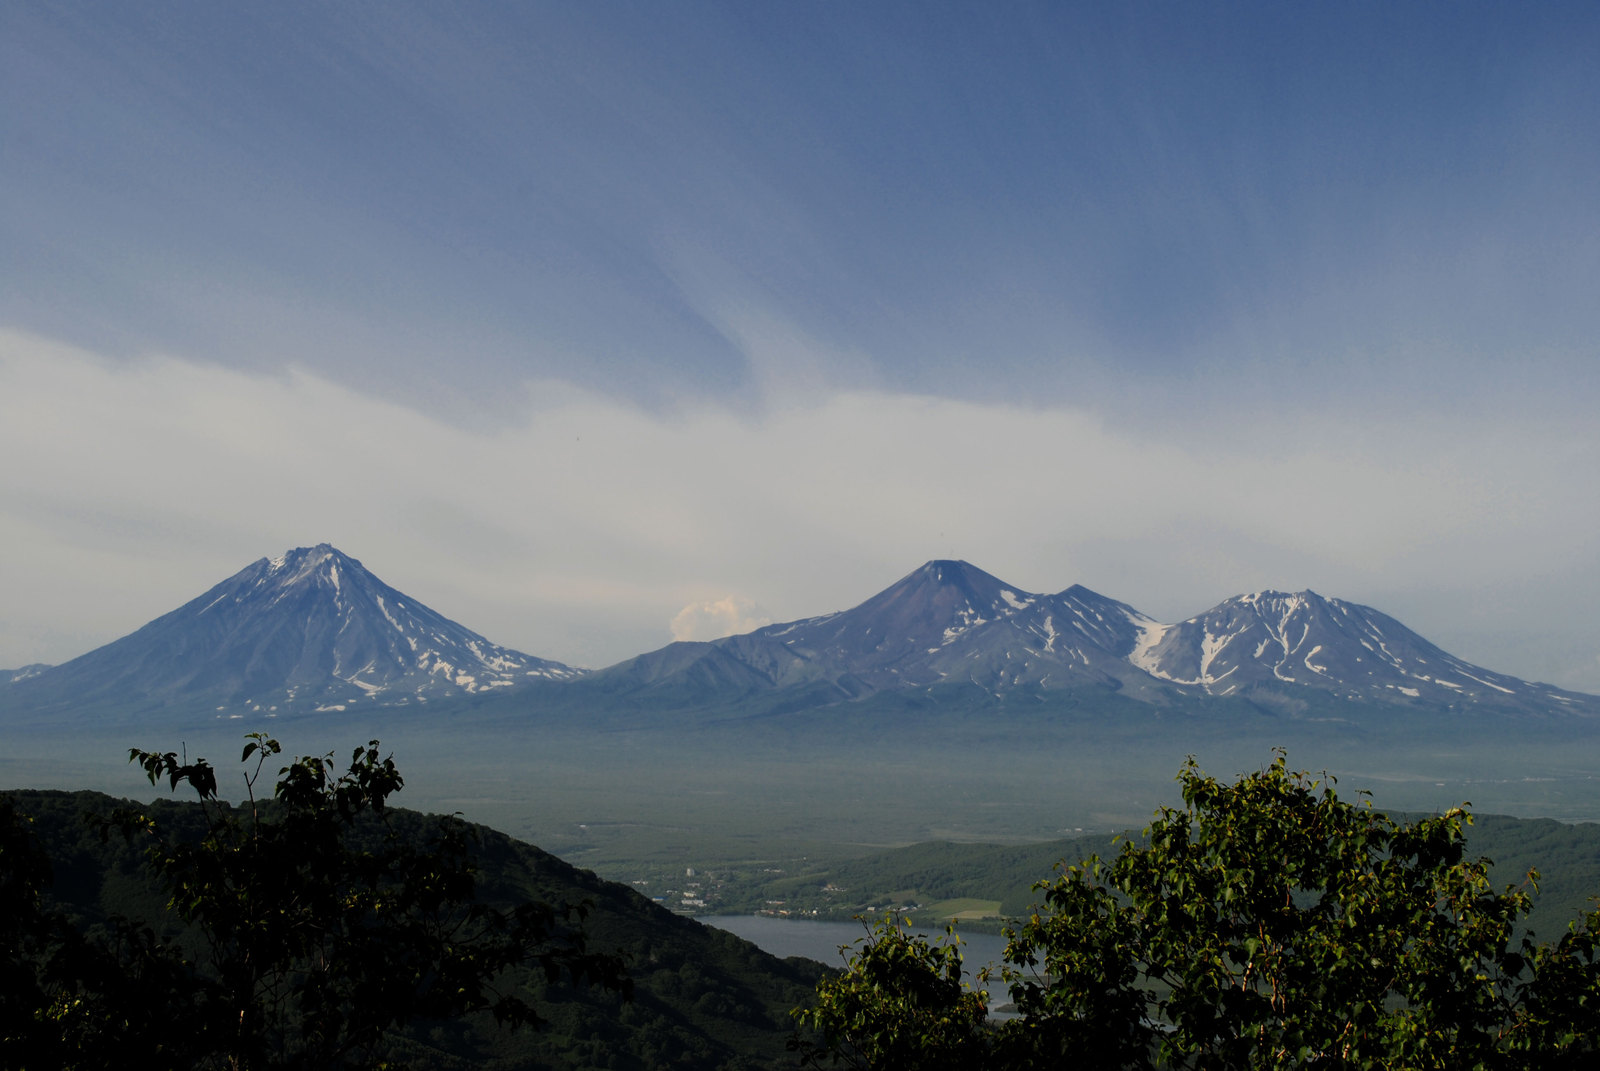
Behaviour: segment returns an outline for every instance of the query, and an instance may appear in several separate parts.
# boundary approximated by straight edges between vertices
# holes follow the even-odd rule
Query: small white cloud
[[[760,613],[758,607],[748,600],[732,596],[726,596],[721,599],[691,604],[683,608],[672,620],[670,630],[675,641],[706,641],[751,631],[771,623],[771,618]]]

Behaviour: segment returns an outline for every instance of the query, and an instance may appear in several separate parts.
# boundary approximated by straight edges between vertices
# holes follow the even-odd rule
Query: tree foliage
[[[962,986],[962,959],[954,932],[947,930],[945,943],[931,944],[892,913],[871,927],[848,971],[826,978],[818,985],[816,1006],[795,1012],[800,1025],[820,1035],[820,1043],[797,1034],[790,1046],[800,1052],[805,1063],[817,1067],[825,1060],[865,1071],[966,1071],[978,1065],[985,1045],[986,996]]]
[[[1018,1015],[967,1042],[966,1066],[1238,1069],[1243,1068],[1534,1068],[1590,1066],[1600,1043],[1600,912],[1554,943],[1540,947],[1519,931],[1538,878],[1496,892],[1488,880],[1489,860],[1464,857],[1464,810],[1398,824],[1369,805],[1339,799],[1330,780],[1289,771],[1281,753],[1269,767],[1227,785],[1203,774],[1191,759],[1179,773],[1184,806],[1160,810],[1139,841],[1127,841],[1109,863],[1093,856],[1039,886],[1044,904],[1009,931],[1003,976]],[[871,967],[880,956],[869,944],[805,1014],[833,1054],[861,1054],[857,1065],[874,1068],[942,1066],[872,1059],[914,1021]],[[914,964],[932,950],[897,934],[894,956]]]
[[[0,992],[0,1067],[127,1067],[132,1052],[144,1066],[194,1066],[201,1051],[198,978],[176,949],[145,927],[114,916],[90,935],[83,932],[65,912],[47,903],[44,893],[52,878],[50,862],[33,835],[31,818],[19,812],[10,798],[0,797]]]
[[[122,809],[102,825],[145,845],[148,864],[200,946],[191,953],[143,928],[118,923],[112,940],[72,939],[69,927],[50,927],[42,916],[26,924],[43,937],[23,953],[39,992],[31,1021],[61,1055],[60,1066],[126,1066],[129,1050],[170,1066],[247,1068],[380,1066],[392,1031],[412,1021],[449,1019],[484,1009],[511,1026],[539,1024],[539,1014],[508,980],[513,967],[533,965],[550,979],[569,978],[627,991],[620,961],[587,950],[581,929],[584,908],[532,902],[497,910],[477,901],[473,830],[456,817],[433,817],[424,836],[396,830],[387,801],[404,783],[391,758],[381,756],[376,740],[356,749],[342,771],[330,755],[299,758],[278,770],[269,798],[256,796],[268,761],[282,752],[277,741],[252,733],[242,753],[246,802],[237,808],[219,799],[216,771],[203,758],[192,763],[172,752],[130,751],[152,782],[193,787],[205,813],[200,836],[174,836],[144,809]],[[162,983],[129,993],[115,981],[130,972]],[[0,889],[11,899],[37,899],[38,868],[30,890]],[[101,1059],[108,1040],[123,1047],[120,1060]],[[132,1032],[116,1038],[119,1022]]]

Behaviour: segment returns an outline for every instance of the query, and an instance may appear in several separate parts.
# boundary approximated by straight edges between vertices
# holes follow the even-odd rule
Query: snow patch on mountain
[[[1137,612],[1129,613],[1129,621],[1138,630],[1134,648],[1126,657],[1133,665],[1151,675],[1162,679],[1171,680],[1161,669],[1158,658],[1153,653],[1173,626],[1157,622]]]

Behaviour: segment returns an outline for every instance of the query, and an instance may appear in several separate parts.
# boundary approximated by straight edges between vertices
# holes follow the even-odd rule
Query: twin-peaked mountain
[[[977,691],[988,696],[1018,689],[1103,688],[1120,690],[1160,684],[1127,662],[1145,618],[1132,608],[1076,585],[1054,596],[1026,593],[963,561],[932,561],[852,609],[707,642],[677,643],[594,674],[584,685],[647,701],[715,704],[738,692],[793,691],[808,706],[900,690]]]
[[[0,707],[37,713],[181,711],[227,717],[256,712],[305,713],[474,702],[499,709],[582,716],[692,712],[720,717],[769,716],[821,708],[879,710],[886,704],[956,711],[1045,704],[1126,709],[1129,702],[1171,710],[1238,707],[1312,716],[1395,708],[1455,713],[1600,716],[1600,698],[1511,678],[1458,660],[1376,610],[1311,593],[1264,592],[1232,598],[1201,615],[1170,626],[1078,585],[1052,595],[1026,592],[962,561],[932,561],[851,609],[708,642],[676,643],[592,673],[497,646],[381,582],[356,561],[325,544],[254,563],[198,598],[120,640],[57,667],[35,668],[0,686]]]
[[[498,646],[382,582],[354,559],[325,544],[255,562],[193,600],[127,636],[66,663],[34,672],[11,683],[9,700],[38,711],[203,709],[222,714],[343,710],[356,703],[390,706],[449,699],[515,686],[531,679],[567,679],[581,671]]]

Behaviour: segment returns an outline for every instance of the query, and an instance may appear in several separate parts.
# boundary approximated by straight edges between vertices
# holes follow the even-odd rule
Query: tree
[[[41,1012],[54,1003],[46,963],[52,956],[60,919],[45,909],[40,895],[50,878],[49,861],[30,833],[30,820],[16,810],[11,800],[0,796],[0,1060],[5,1067],[20,1066],[27,1053],[50,1049],[49,1030]]]
[[[891,913],[873,926],[845,972],[825,979],[818,985],[816,1005],[794,1012],[801,1026],[815,1030],[820,1043],[797,1036],[790,1043],[808,1066],[820,1066],[824,1060],[867,1071],[967,1071],[980,1065],[985,1046],[986,994],[969,990],[962,985],[962,960],[953,930],[948,930],[944,944],[932,945]]]
[[[191,1052],[185,1066],[243,1068],[379,1066],[393,1030],[415,1020],[452,1018],[483,1009],[509,1025],[538,1025],[540,1016],[512,985],[512,968],[531,966],[547,974],[629,990],[618,959],[586,950],[581,929],[584,908],[528,902],[503,911],[476,901],[473,830],[457,817],[396,815],[387,801],[404,783],[390,756],[381,758],[377,740],[355,749],[347,769],[340,773],[330,755],[298,758],[278,771],[270,800],[256,798],[266,761],[282,752],[277,740],[251,733],[242,754],[246,803],[236,808],[219,799],[216,772],[203,758],[191,763],[172,752],[129,751],[153,782],[186,783],[199,795],[205,826],[199,838],[174,836],[140,808],[120,811],[106,824],[146,843],[150,866],[170,895],[171,908],[197,933],[204,951],[189,965],[185,1009],[195,1008],[194,1019],[179,1024]],[[151,941],[149,959],[172,949]]]
[[[1269,767],[1224,785],[1187,762],[1179,773],[1184,807],[1161,809],[1138,841],[1127,840],[1109,863],[1093,857],[1036,886],[1045,902],[1033,916],[1009,930],[1003,976],[1019,1015],[966,1042],[982,1051],[970,1066],[1236,1069],[1245,1068],[1534,1068],[1591,1066],[1600,1034],[1600,912],[1549,946],[1537,946],[1518,932],[1538,876],[1497,893],[1488,880],[1489,860],[1464,857],[1464,809],[1401,824],[1370,808],[1338,799],[1331,780],[1288,770],[1281,752]],[[851,1041],[862,1054],[907,1027],[906,1012],[886,1002],[851,1021]],[[875,949],[863,949],[833,992],[866,986]],[[913,946],[895,954],[914,963],[926,954]],[[863,1066],[878,1068],[936,1065],[875,1063],[869,1057]],[[814,1019],[830,1005],[821,993]]]
[[[51,863],[33,835],[32,820],[18,811],[10,797],[0,796],[0,1067],[126,1067],[133,1052],[147,1066],[191,1067],[201,1052],[203,986],[175,949],[147,928],[114,916],[93,936],[82,933],[63,912],[46,904],[44,892],[51,882]]]
[[[1523,1003],[1509,1047],[1523,1058],[1527,1067],[1593,1068],[1600,1050],[1600,908],[1573,923],[1555,944],[1533,948],[1529,966],[1534,980],[1523,990]]]

